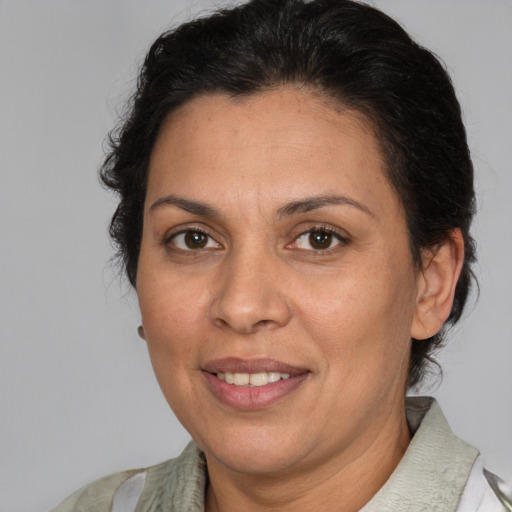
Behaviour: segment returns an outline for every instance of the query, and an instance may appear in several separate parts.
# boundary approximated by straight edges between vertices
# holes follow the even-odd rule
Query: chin
[[[210,439],[204,444],[199,438],[196,442],[205,453],[209,463],[213,459],[227,468],[240,473],[265,475],[283,472],[297,465],[305,457],[304,448],[304,441],[282,428],[280,433],[274,433],[271,428],[256,427],[252,429],[240,429],[238,433],[231,434],[225,431],[221,439]]]

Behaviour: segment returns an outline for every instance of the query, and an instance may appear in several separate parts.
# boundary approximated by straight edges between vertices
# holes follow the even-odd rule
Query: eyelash
[[[206,238],[206,244],[209,244],[212,240],[215,244],[220,246],[210,234],[204,230],[199,228],[189,227],[176,232],[169,235],[164,238],[163,242],[170,250],[183,253],[193,253],[197,252],[202,249],[207,248],[205,245],[204,247],[190,248],[186,249],[176,246],[175,242],[176,238],[181,235],[194,234],[202,236]]]
[[[331,243],[328,248],[306,249],[302,249],[297,247],[298,250],[309,251],[317,253],[324,254],[334,250],[338,245],[346,246],[351,242],[347,237],[342,235],[336,230],[330,227],[323,225],[314,225],[303,231],[295,237],[291,245],[296,245],[299,240],[303,237],[308,235],[311,237],[313,234],[318,233],[325,234],[332,237]],[[331,244],[337,241],[334,245]],[[310,244],[311,246],[311,240],[309,240]]]
[[[220,244],[206,231],[192,226],[164,237],[163,244],[169,248],[169,250],[182,253],[195,253],[199,252],[203,249],[212,249],[207,245],[213,242],[218,246],[213,248],[221,248]],[[301,238],[307,235],[311,236],[315,233],[325,234],[332,238],[330,245],[326,248],[318,248],[306,249],[295,247],[298,250],[306,252],[325,253],[330,251],[339,245],[347,245],[351,242],[347,237],[342,235],[336,230],[330,227],[322,225],[314,225],[301,232],[285,247],[293,249]],[[176,245],[175,241],[178,236],[195,234],[205,237],[206,241],[206,245],[199,247],[185,249]],[[331,242],[338,241],[333,246]]]

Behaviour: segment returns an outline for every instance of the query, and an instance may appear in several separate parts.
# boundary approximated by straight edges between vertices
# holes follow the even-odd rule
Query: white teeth
[[[250,374],[249,381],[251,385],[256,386],[262,386],[268,384],[269,378],[268,379],[268,374],[265,372],[261,372],[263,373],[258,373]]]
[[[249,384],[250,380],[250,375],[247,373],[234,373],[234,385],[241,386],[245,386]]]
[[[290,374],[277,372],[240,373],[220,372],[216,374],[219,379],[233,385],[240,386],[252,386],[256,387],[263,386],[269,383],[276,382],[281,379],[285,380],[290,378]]]
[[[275,382],[281,379],[281,376],[282,374],[278,372],[269,372],[268,375],[268,382]]]

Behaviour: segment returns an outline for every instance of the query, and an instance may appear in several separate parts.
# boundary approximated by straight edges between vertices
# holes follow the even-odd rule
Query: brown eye
[[[210,236],[206,233],[196,230],[189,230],[173,235],[170,239],[170,243],[176,248],[185,251],[198,250],[205,249],[220,248],[220,245]]]
[[[187,247],[191,249],[199,249],[204,248],[207,244],[208,238],[204,233],[198,232],[190,231],[186,233],[185,232],[184,241]]]
[[[329,229],[315,228],[316,229],[311,229],[303,233],[297,237],[293,245],[297,249],[313,251],[324,251],[335,247],[341,244],[347,244],[348,240],[339,235],[335,232]]]
[[[333,240],[333,236],[331,232],[323,231],[312,231],[309,235],[309,243],[313,249],[323,250],[328,249],[331,245]]]

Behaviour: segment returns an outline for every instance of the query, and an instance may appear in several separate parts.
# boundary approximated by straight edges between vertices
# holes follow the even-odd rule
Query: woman
[[[436,403],[425,398],[405,400],[405,391],[420,383],[433,350],[442,343],[444,326],[459,320],[470,289],[475,249],[469,231],[474,210],[473,172],[458,103],[447,74],[433,55],[415,44],[395,22],[370,6],[350,1],[259,0],[190,23],[161,36],[151,48],[140,75],[132,110],[113,143],[102,171],[103,182],[121,197],[110,228],[130,281],[137,291],[142,317],[140,335],[146,340],[155,373],[167,401],[194,441],[179,458],[148,469],[134,470],[110,476],[79,491],[54,510],[145,511],[315,510],[376,511],[392,510],[495,511],[507,509],[496,477],[484,472],[477,450],[452,435]]]

